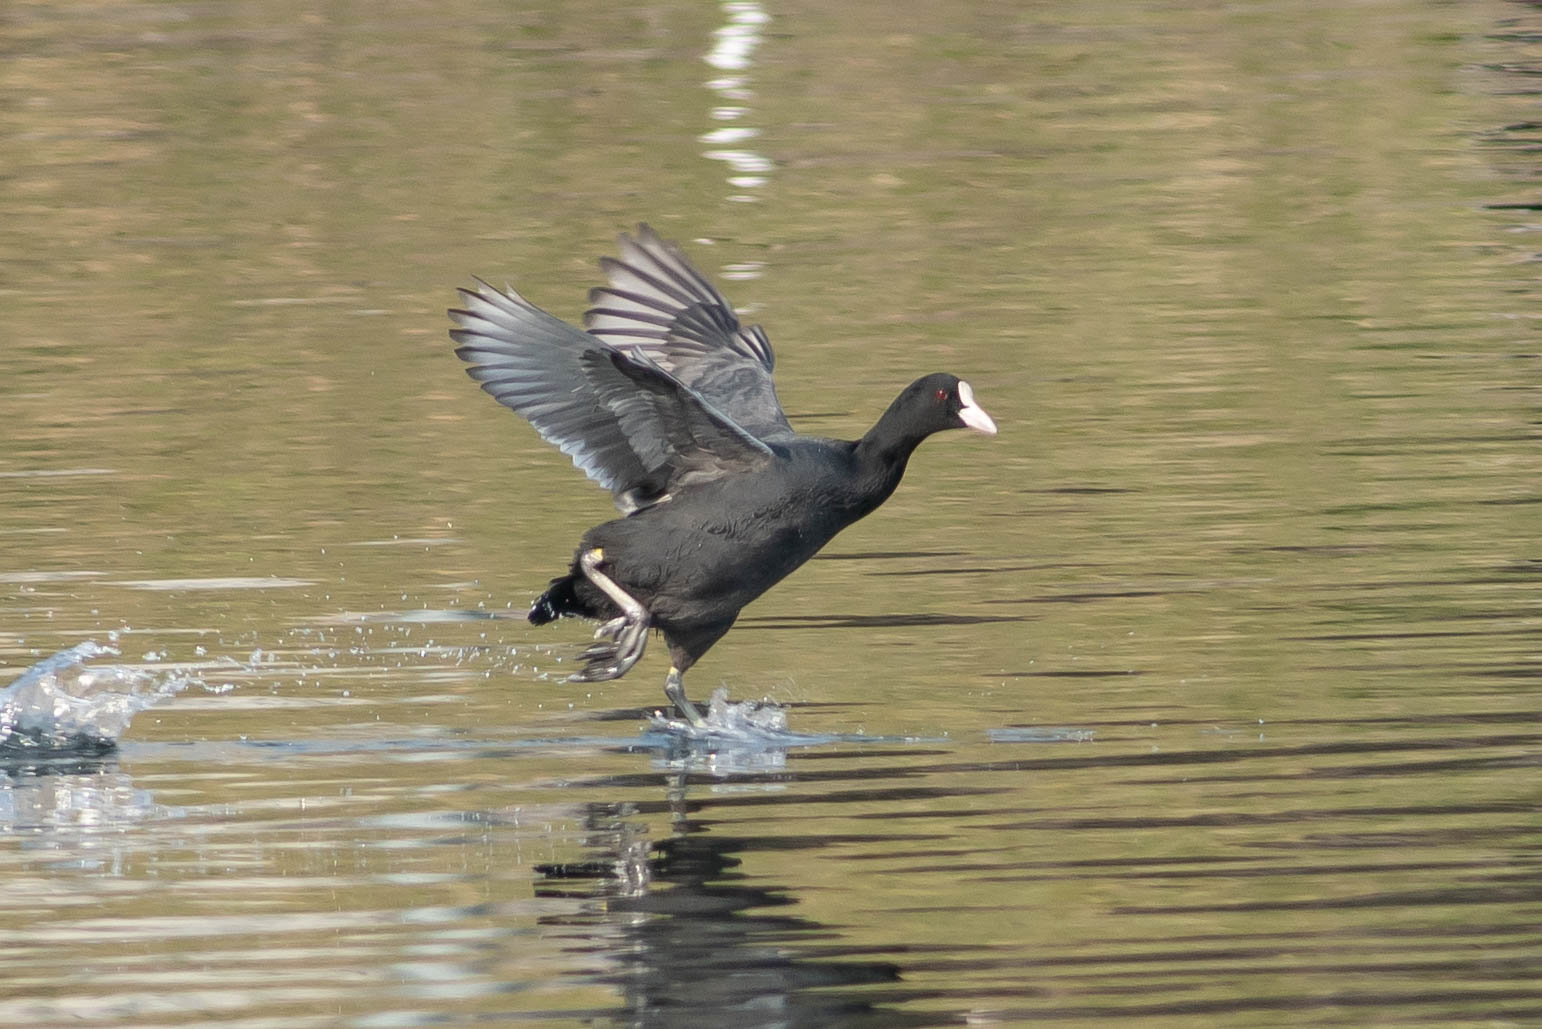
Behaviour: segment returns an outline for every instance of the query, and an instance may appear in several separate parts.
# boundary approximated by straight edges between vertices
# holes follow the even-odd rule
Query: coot
[[[603,621],[571,682],[620,678],[642,657],[650,628],[661,630],[673,661],[664,691],[683,717],[699,726],[702,716],[686,697],[681,677],[730,629],[742,608],[813,556],[841,530],[873,511],[896,490],[913,449],[934,432],[963,427],[994,435],[996,427],[964,381],[944,372],[924,376],[905,388],[862,439],[852,442],[799,435],[789,425],[773,386],[773,350],[760,326],[742,327],[732,306],[673,244],[641,224],[634,236],[620,236],[621,257],[600,262],[610,285],[592,290],[583,332],[546,313],[509,288],[500,291],[484,282],[460,291],[464,306],[450,311],[457,354],[486,392],[522,416],[611,494],[623,517],[595,526],[583,536],[567,574],[555,579],[528,614],[537,626],[569,614]]]

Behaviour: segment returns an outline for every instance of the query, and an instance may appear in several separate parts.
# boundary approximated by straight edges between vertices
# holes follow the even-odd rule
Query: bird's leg
[[[707,723],[696,707],[687,699],[683,684],[683,673],[676,667],[672,666],[665,684],[666,695],[675,706],[680,714],[694,727],[704,727]]]
[[[651,619],[646,609],[611,578],[598,569],[604,555],[602,549],[594,548],[580,555],[580,566],[583,574],[621,609],[622,615],[603,624],[596,634],[596,641],[580,655],[586,667],[568,677],[570,682],[591,682],[615,679],[625,674],[641,657],[644,651]]]

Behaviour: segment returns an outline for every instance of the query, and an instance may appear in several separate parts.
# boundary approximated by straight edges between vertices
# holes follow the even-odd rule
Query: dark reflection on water
[[[632,804],[588,803],[584,809],[585,846],[591,856],[583,862],[535,867],[545,880],[536,895],[583,900],[580,913],[543,919],[543,924],[561,928],[571,949],[605,952],[618,969],[599,978],[618,989],[622,1001],[609,1015],[629,1025],[864,1026],[916,1026],[954,1023],[954,1018],[907,1013],[894,1006],[926,997],[925,992],[903,986],[902,966],[890,960],[865,960],[857,948],[842,943],[840,929],[777,911],[797,904],[796,886],[745,884],[737,869],[769,845],[784,849],[794,841],[745,838],[723,833],[712,817],[713,804],[687,804],[688,776],[676,774],[656,780],[668,794],[669,838],[650,842]],[[832,841],[806,841],[811,847]]]
[[[426,996],[477,1019],[592,1018],[633,1025],[871,1026],[1328,1013],[1444,1019],[1472,1009],[1521,1020],[1542,1006],[1535,975],[1542,937],[1520,913],[1541,902],[1535,798],[1526,781],[1542,742],[1532,710],[1220,726],[1194,721],[1098,723],[1093,743],[885,743],[780,751],[776,760],[645,736],[608,742],[554,736],[506,743],[438,731],[432,739],[305,741],[191,747],[129,746],[131,763],[151,771],[155,787],[137,786],[113,759],[0,767],[0,808],[30,854],[108,887],[144,859],[198,841],[198,868],[249,867],[264,850],[303,857],[310,871],[283,891],[266,935],[282,982],[299,974],[317,927],[371,927],[317,974],[383,966],[413,973],[360,996],[335,983],[326,991],[373,1026],[420,1018]],[[233,959],[240,940],[204,915],[136,913],[107,890],[99,913],[46,912],[12,934],[29,963],[60,933],[124,934],[154,957],[188,933]],[[252,804],[171,809],[160,797],[188,774],[157,769],[213,768],[259,791]],[[530,993],[532,931],[545,954],[542,991],[603,987],[609,999],[550,1006]],[[337,914],[296,914],[289,948],[279,918],[294,887],[323,891]],[[209,901],[264,909],[275,882],[239,877]],[[468,783],[529,779],[533,767],[563,772],[480,807]],[[378,910],[374,897],[390,883],[443,867],[421,879],[407,910]],[[319,811],[272,806],[268,780],[299,782]],[[391,768],[429,770],[416,794],[391,785]],[[219,974],[232,988],[265,971],[238,961]],[[457,986],[437,994],[417,977],[443,977],[452,958]],[[536,906],[503,892],[528,877]],[[550,838],[564,841],[551,857],[522,864]],[[86,1011],[87,994],[57,1011]],[[254,1010],[271,1001],[249,984]],[[193,991],[176,1003],[204,1011]],[[603,758],[606,770],[573,775]]]
[[[1533,766],[1541,736],[1529,712],[1480,719],[1526,731],[1419,739],[1350,738],[1338,743],[1138,754],[1028,749],[1010,760],[976,761],[936,748],[803,755],[775,772],[607,776],[571,785],[585,793],[656,791],[664,799],[585,803],[582,859],[538,866],[538,894],[580,901],[579,912],[550,919],[575,951],[604,954],[618,968],[599,977],[625,998],[605,1015],[627,1024],[939,1025],[966,1022],[1206,1017],[1364,1010],[1423,1019],[1477,1005],[1520,1019],[1542,1008],[1535,977],[1542,937],[1509,919],[1510,910],[1542,901],[1535,862],[1457,856],[1464,841],[1487,847],[1513,847],[1536,834],[1535,800],[1320,806],[1301,802],[1273,810],[1067,817],[1076,804],[1055,796],[1040,811],[1021,808],[1023,776],[1087,771],[1095,781],[1121,775],[1130,787],[1308,783],[1340,777],[1416,781],[1418,777]],[[1187,891],[1164,903],[1118,903],[1106,915],[1130,930],[1117,938],[1054,939],[1031,951],[957,939],[945,948],[899,937],[854,949],[839,928],[798,914],[807,884],[768,882],[759,869],[772,854],[833,849],[857,866],[921,881],[953,881],[932,904],[889,911],[967,920],[1054,916],[1018,900],[1024,889],[1099,891],[1125,882],[1142,891],[1220,889],[1225,898],[1196,904]],[[1109,856],[1026,859],[1005,843],[1025,835],[1070,840],[1090,833],[1109,837]],[[1197,916],[1246,919],[1252,928],[1220,934],[1149,934],[1151,923],[1180,926]],[[1430,913],[1432,931],[1403,934],[1359,921],[1363,912]],[[1430,728],[1422,718],[1388,718],[1355,725],[1318,720],[1322,731],[1369,734]],[[948,827],[947,805],[967,805],[971,844],[957,848],[955,830],[916,831],[929,823]],[[829,813],[847,809],[847,825],[873,824],[873,833],[831,831]],[[1436,748],[1464,750],[1471,756],[1432,763],[1412,756]],[[1158,839],[1178,848],[1170,854],[1119,855]],[[1291,918],[1330,918],[1331,931],[1298,929]],[[1362,984],[1323,992],[1318,983],[1346,979]],[[1129,771],[1183,768],[1181,779]],[[937,790],[917,783],[960,781],[974,785]],[[931,799],[936,804],[897,814],[905,802]],[[648,835],[662,817],[669,829],[663,840]],[[746,818],[775,831],[746,833]],[[1470,721],[1439,718],[1457,732]],[[1195,774],[1223,764],[1236,772]]]

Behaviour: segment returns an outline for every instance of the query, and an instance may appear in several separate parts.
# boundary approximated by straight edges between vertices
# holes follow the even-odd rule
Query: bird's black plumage
[[[601,261],[610,285],[594,289],[581,331],[541,311],[510,289],[462,289],[463,306],[450,311],[458,354],[484,390],[521,415],[595,481],[609,489],[622,516],[587,531],[569,569],[534,603],[529,618],[538,625],[568,614],[605,620],[575,681],[618,678],[641,656],[649,627],[662,631],[674,662],[665,691],[693,722],[700,717],[684,696],[681,676],[731,627],[741,609],[811,557],[836,534],[883,503],[898,485],[912,451],[929,435],[951,427],[996,432],[966,383],[944,372],[927,375],[904,389],[862,440],[842,441],[797,435],[786,420],[772,383],[773,352],[760,326],[742,327],[731,305],[679,251],[643,224],[634,237],[621,236],[621,258]]]

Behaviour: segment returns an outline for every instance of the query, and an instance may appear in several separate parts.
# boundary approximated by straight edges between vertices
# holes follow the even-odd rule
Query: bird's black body
[[[589,665],[575,679],[617,678],[641,655],[648,627],[661,629],[672,656],[669,694],[693,721],[698,718],[680,690],[680,677],[732,626],[740,610],[810,558],[843,529],[879,507],[894,491],[916,446],[934,432],[957,426],[996,431],[964,382],[939,372],[907,386],[866,436],[854,442],[799,436],[787,424],[770,381],[771,349],[759,327],[741,330],[731,308],[677,250],[642,226],[636,240],[623,236],[625,260],[605,263],[613,287],[595,291],[584,334],[540,312],[512,293],[462,291],[469,309],[453,311],[459,352],[485,389],[527,417],[589,474],[611,488],[624,515],[585,532],[568,574],[555,580],[531,608],[530,621],[539,625],[568,614],[603,620],[600,639],[585,655]]]
[[[854,444],[827,440],[799,440],[779,449],[779,459],[763,473],[724,478],[680,493],[669,501],[594,527],[584,535],[578,553],[600,547],[606,556],[603,569],[646,607],[670,644],[675,664],[683,673],[730,626],[740,610],[814,555],[839,532],[880,505],[897,487],[902,469],[862,469]],[[576,614],[604,620],[619,613],[614,603],[585,579],[576,556],[569,576],[556,582],[543,599],[553,614]]]

